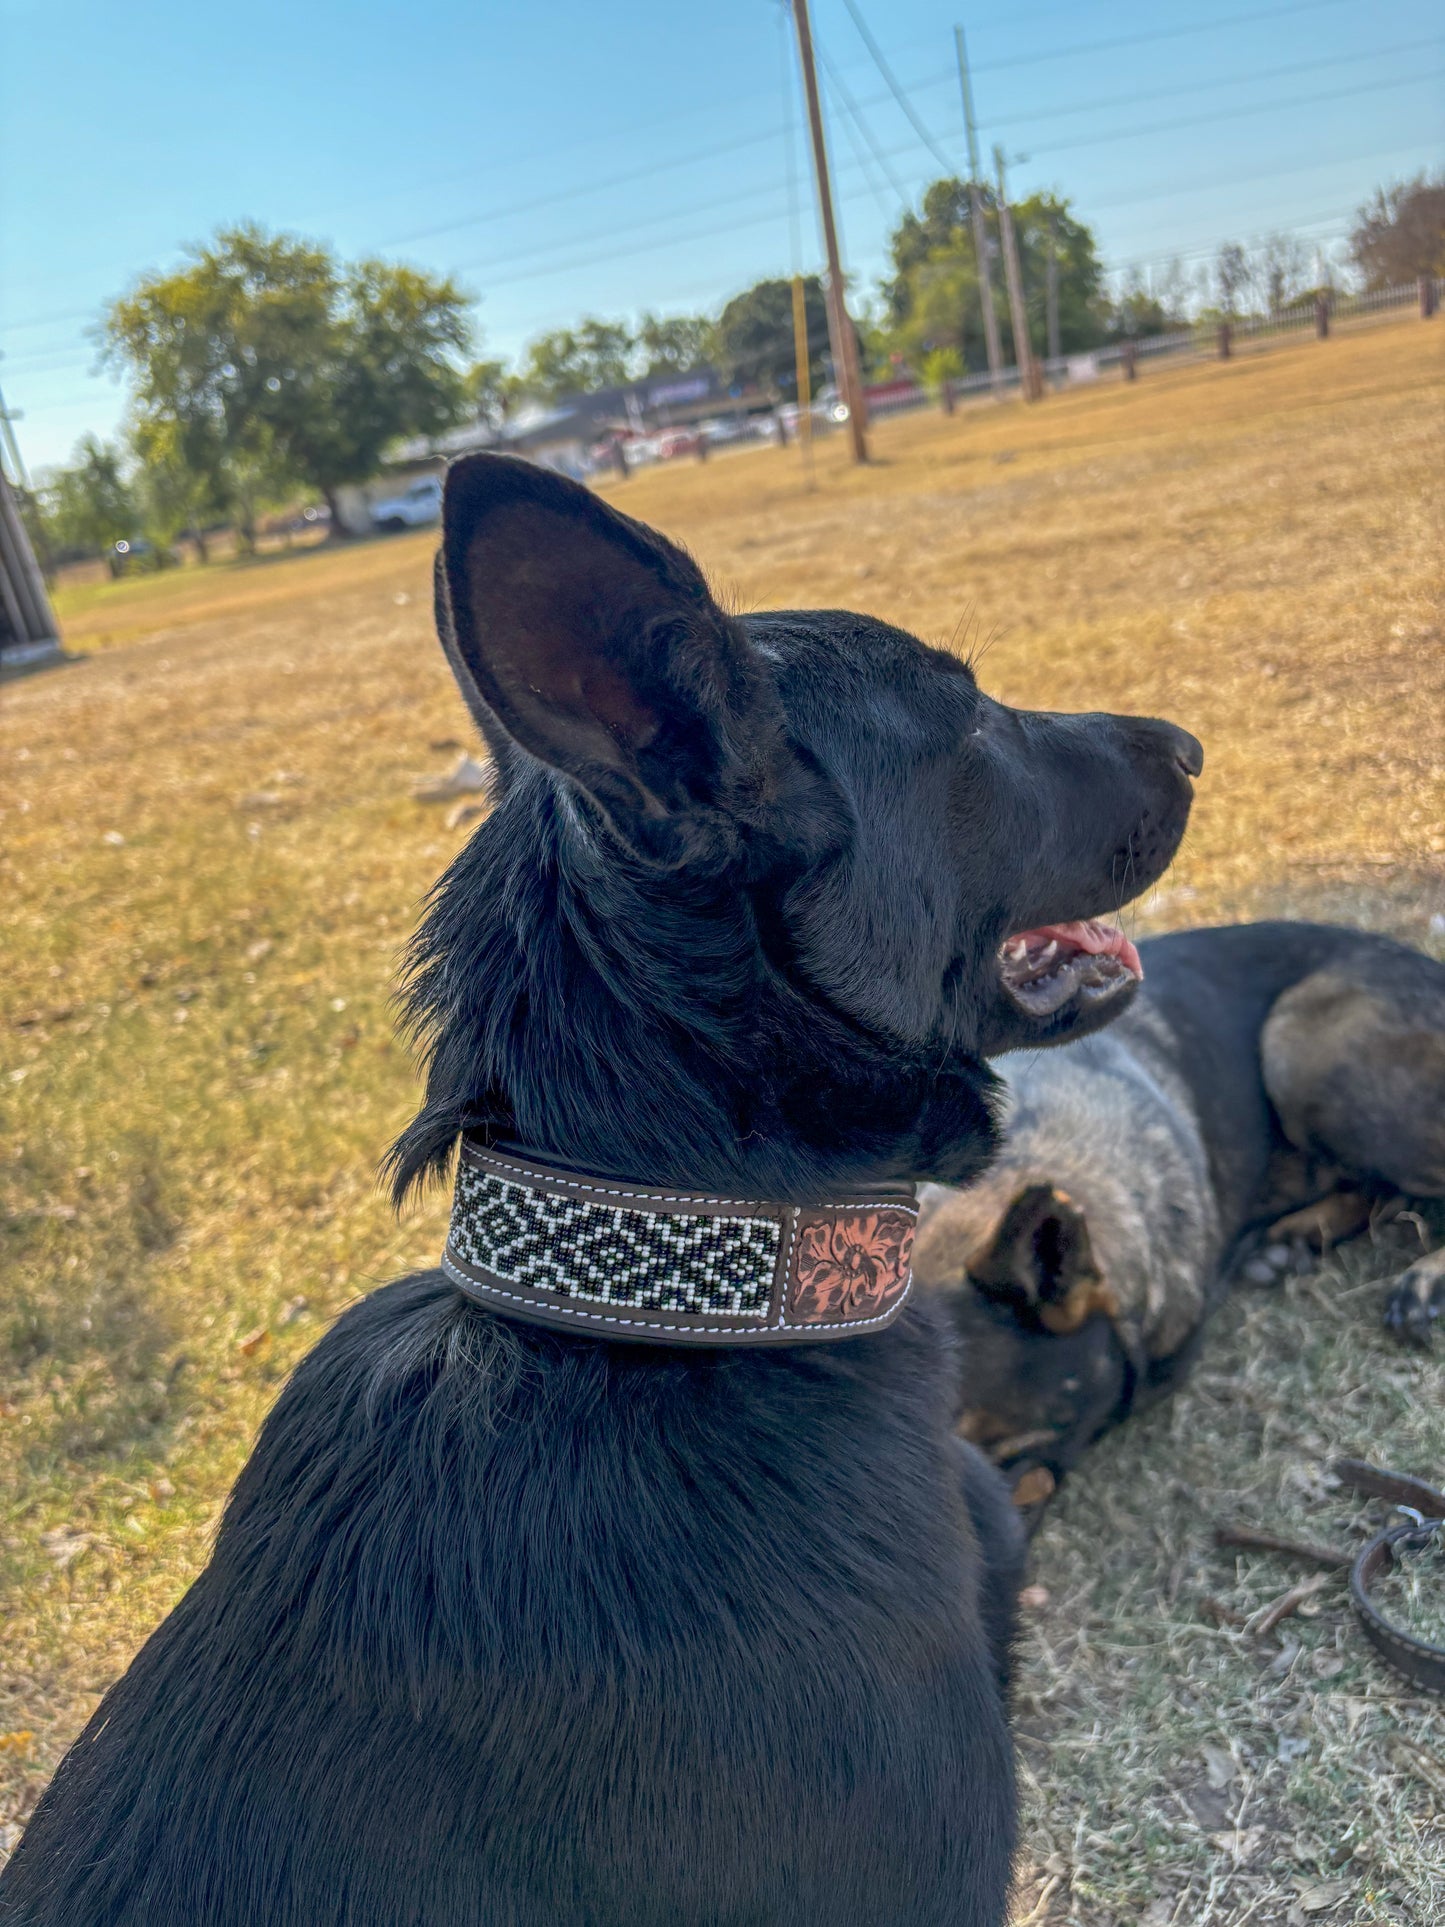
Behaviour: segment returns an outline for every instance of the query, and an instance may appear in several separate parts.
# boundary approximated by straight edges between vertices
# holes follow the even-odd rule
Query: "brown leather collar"
[[[908,1298],[917,1203],[912,1185],[887,1185],[802,1206],[704,1195],[615,1181],[563,1170],[533,1156],[463,1139],[443,1269],[466,1296],[508,1317],[559,1328],[654,1344],[725,1346],[813,1342],[877,1331],[892,1321]]]

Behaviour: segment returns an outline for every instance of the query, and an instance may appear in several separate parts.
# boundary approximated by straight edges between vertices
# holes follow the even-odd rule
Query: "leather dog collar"
[[[725,1346],[813,1342],[875,1331],[892,1322],[909,1295],[917,1203],[912,1185],[889,1185],[804,1206],[709,1196],[571,1173],[541,1160],[463,1139],[443,1269],[463,1295],[505,1316],[558,1328],[656,1344]]]

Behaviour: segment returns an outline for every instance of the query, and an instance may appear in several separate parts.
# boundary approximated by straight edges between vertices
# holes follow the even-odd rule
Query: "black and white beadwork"
[[[464,1159],[459,1168],[448,1246],[457,1259],[512,1284],[555,1292],[569,1299],[629,1309],[767,1318],[782,1229],[776,1218],[657,1214],[587,1200],[555,1197],[489,1171],[476,1169]]]

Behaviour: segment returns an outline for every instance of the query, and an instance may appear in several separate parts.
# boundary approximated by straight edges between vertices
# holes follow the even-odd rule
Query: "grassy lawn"
[[[0,1845],[9,1846],[67,1741],[201,1563],[223,1499],[287,1370],[354,1296],[440,1249],[442,1200],[397,1222],[374,1189],[375,1163],[414,1105],[414,1070],[392,1036],[387,995],[421,897],[464,835],[408,792],[472,739],[430,628],[430,535],[72,589],[59,612],[80,664],[0,690],[0,883],[6,944],[0,1001]],[[1328,915],[1375,925],[1445,955],[1445,734],[1440,460],[1445,324],[1401,323],[1051,398],[881,424],[866,472],[824,443],[810,490],[796,451],[760,451],[607,484],[612,500],[686,541],[738,606],[848,605],[981,652],[985,686],[1014,702],[1169,714],[1203,738],[1208,758],[1190,838],[1171,874],[1134,916],[1139,929],[1273,912]],[[1415,1232],[1407,1222],[1275,1294],[1241,1293],[1221,1319],[1190,1389],[1104,1446],[1062,1496],[1038,1541],[1020,1698],[1027,1809],[1020,1920],[1115,1927],[1320,1921],[1414,1927],[1445,1918],[1445,1757],[1439,1715],[1366,1653],[1335,1586],[1262,1640],[1233,1623],[1292,1583],[1284,1560],[1214,1550],[1213,1522],[1234,1515],[1344,1537],[1353,1516],[1319,1476],[1337,1450],[1445,1476],[1445,1366],[1395,1349],[1377,1329],[1379,1291]]]

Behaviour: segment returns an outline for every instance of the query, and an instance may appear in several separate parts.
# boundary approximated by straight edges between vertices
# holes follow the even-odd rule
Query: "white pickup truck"
[[[442,477],[437,473],[416,478],[399,493],[371,503],[372,524],[379,530],[392,532],[429,525],[440,519],[442,499]]]

